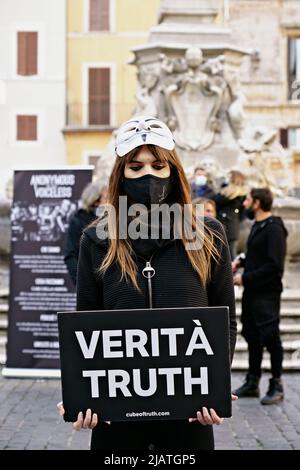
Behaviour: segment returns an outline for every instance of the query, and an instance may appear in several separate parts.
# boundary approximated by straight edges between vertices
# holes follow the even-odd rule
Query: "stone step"
[[[296,359],[288,359],[283,361],[283,367],[284,371],[298,370],[299,372],[300,368],[300,358]],[[245,359],[234,358],[232,365],[232,370],[242,370],[246,371],[248,368],[248,361],[249,360]],[[262,368],[269,371],[270,369],[270,360],[268,359],[264,359],[262,363]]]
[[[287,323],[281,323],[280,326],[280,332],[284,334],[285,333],[294,335],[299,334],[300,334],[300,324],[292,323],[291,324]],[[239,323],[238,322],[237,329],[238,333],[242,332],[241,331],[242,325]]]
[[[0,288],[0,298],[8,298],[9,293],[9,289],[7,288]]]
[[[281,308],[288,307],[299,307],[300,305],[300,290],[299,290],[288,289],[284,290],[281,296]],[[242,289],[239,289],[235,288],[235,294],[236,302],[237,306],[239,306],[241,302],[242,293]]]
[[[286,324],[300,324],[300,308],[298,307],[285,307],[281,309],[280,313],[281,321],[285,323]],[[241,315],[241,307],[237,305],[236,312],[237,318],[240,319]]]
[[[300,338],[299,340],[289,341],[283,341],[284,355],[285,360],[291,360],[300,359]],[[234,360],[241,360],[248,361],[248,350],[247,345],[245,341],[238,341],[236,344]],[[264,354],[265,359],[269,358],[269,354],[265,349]]]
[[[4,313],[8,313],[8,307],[9,309],[8,303],[0,303],[0,315]]]
[[[8,326],[8,320],[6,315],[1,315],[0,318],[0,331],[2,330],[6,330]]]
[[[295,341],[300,339],[300,335],[296,333],[285,332],[281,332],[281,340],[285,342],[288,341]],[[243,338],[239,333],[237,336],[237,341],[242,341],[243,339]]]
[[[299,301],[300,299],[300,289],[286,289],[282,292],[281,297],[281,299],[284,301],[294,300]],[[240,300],[242,296],[243,289],[235,287],[235,294],[236,300]]]

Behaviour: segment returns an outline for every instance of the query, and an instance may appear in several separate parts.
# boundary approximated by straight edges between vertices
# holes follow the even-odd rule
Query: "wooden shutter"
[[[90,0],[89,17],[89,31],[109,31],[109,0]]]
[[[18,32],[18,41],[17,39],[18,47],[18,61],[17,74],[26,76],[36,75],[38,70],[38,32]]]
[[[110,125],[110,68],[90,68],[89,71],[89,125]]]
[[[17,140],[24,141],[33,141],[37,140],[37,116],[27,115],[18,115],[17,118]]]

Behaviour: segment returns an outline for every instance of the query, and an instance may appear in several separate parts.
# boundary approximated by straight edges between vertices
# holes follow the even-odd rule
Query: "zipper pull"
[[[146,266],[142,271],[143,276],[148,279],[152,278],[155,274],[155,269],[151,266],[151,262],[149,261],[147,261],[146,264]]]

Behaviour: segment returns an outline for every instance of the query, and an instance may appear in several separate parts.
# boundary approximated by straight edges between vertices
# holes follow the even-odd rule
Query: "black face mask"
[[[250,208],[244,210],[244,213],[246,217],[250,220],[254,220],[255,216],[255,213],[251,206]]]
[[[136,203],[144,204],[147,208],[151,208],[151,204],[160,204],[166,200],[169,195],[171,191],[171,177],[162,178],[148,174],[138,178],[128,178],[124,177],[122,188],[126,195]]]

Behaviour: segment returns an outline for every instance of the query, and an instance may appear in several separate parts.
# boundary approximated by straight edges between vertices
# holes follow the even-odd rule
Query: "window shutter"
[[[101,9],[100,20],[100,30],[103,31],[108,31],[109,29],[109,0],[100,0]]]
[[[18,62],[17,71],[18,75],[26,75],[26,33],[22,32],[18,32],[17,37],[18,57]]]
[[[24,141],[36,141],[37,139],[37,116],[27,115],[18,115],[17,118],[17,140]]]
[[[28,75],[35,75],[37,74],[38,58],[38,33],[36,32],[28,32],[27,35],[27,67]]]
[[[38,32],[18,32],[18,41],[17,39],[18,47],[18,61],[17,74],[26,76],[35,75],[38,73],[38,61],[37,57],[38,51]]]
[[[89,31],[109,31],[109,0],[90,0],[89,17]]]
[[[110,125],[110,68],[91,68],[89,71],[89,125]]]

